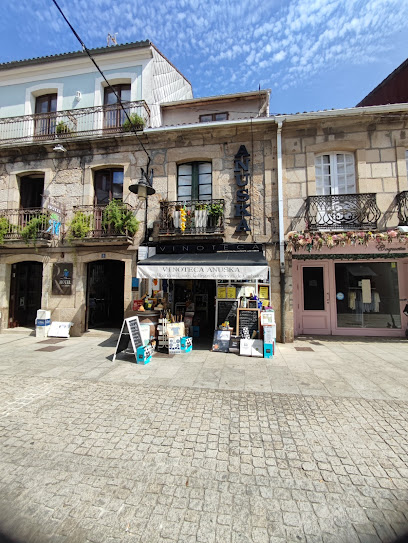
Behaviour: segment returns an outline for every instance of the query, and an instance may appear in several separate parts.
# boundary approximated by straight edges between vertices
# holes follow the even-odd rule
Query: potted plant
[[[222,217],[224,213],[224,209],[222,204],[213,202],[213,203],[209,204],[208,209],[209,216],[213,218],[213,226],[218,226],[219,221],[220,217]]]
[[[144,119],[139,115],[137,113],[133,113],[129,115],[130,121],[126,119],[123,125],[123,130],[129,132],[133,129],[139,130],[143,130],[145,123]]]
[[[32,240],[34,245],[35,245],[38,238],[38,233],[41,232],[45,233],[48,227],[49,218],[50,217],[44,214],[41,214],[30,219],[28,223],[22,228],[21,233],[21,237],[28,246]]]
[[[107,232],[114,231],[111,233],[118,235],[128,235],[133,237],[139,228],[139,222],[134,215],[132,211],[128,209],[122,200],[114,199],[104,208],[102,215],[102,228]]]
[[[73,132],[65,122],[61,120],[61,121],[56,124],[56,134],[62,136],[60,135],[65,135],[70,134]]]
[[[4,244],[5,235],[10,232],[11,228],[11,226],[7,218],[5,217],[0,217],[0,245]]]
[[[82,240],[88,236],[92,229],[92,214],[86,214],[81,211],[76,211],[72,220],[69,226],[68,239],[70,242],[77,238]]]

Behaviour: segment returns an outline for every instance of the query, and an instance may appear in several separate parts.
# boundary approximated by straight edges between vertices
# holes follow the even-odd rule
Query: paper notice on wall
[[[362,302],[364,303],[371,304],[371,281],[368,279],[364,279],[361,281],[362,285]]]

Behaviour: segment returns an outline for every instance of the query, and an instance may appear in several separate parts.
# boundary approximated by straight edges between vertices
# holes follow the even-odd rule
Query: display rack
[[[221,323],[219,320],[219,310],[222,306],[222,320],[224,320],[224,313],[229,315],[229,319],[231,322],[231,312],[235,312],[235,316],[233,320],[236,324],[236,311],[240,306],[240,301],[243,296],[249,298],[250,294],[256,295],[258,299],[265,300],[264,305],[270,305],[271,301],[270,269],[267,281],[259,280],[238,281],[234,280],[217,280],[216,285],[216,301],[215,324],[216,330]],[[264,294],[268,295],[267,299]],[[235,323],[234,328],[237,328]]]

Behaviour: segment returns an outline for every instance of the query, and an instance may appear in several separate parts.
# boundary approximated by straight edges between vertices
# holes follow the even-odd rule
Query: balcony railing
[[[128,231],[127,227],[115,227],[109,222],[105,212],[107,205],[95,205],[93,206],[74,206],[73,210],[74,214],[71,221],[68,221],[66,232],[67,236],[70,241],[83,241],[86,239],[98,239],[110,237],[133,238],[134,233]],[[123,203],[123,208],[130,213],[133,209],[127,204]]]
[[[398,215],[399,221],[399,226],[408,226],[408,191],[404,191],[397,194]]]
[[[160,202],[160,228],[159,233],[162,235],[191,235],[214,234],[222,234],[224,231],[224,200],[220,199],[214,200],[199,201],[197,200],[191,201]],[[185,230],[182,229],[181,209],[185,208]]]
[[[130,130],[126,123],[127,119],[125,114],[120,106],[115,105],[100,106],[53,112],[0,119],[0,145],[16,141],[23,141],[32,142],[64,139],[87,135],[101,135],[114,133],[129,132]],[[149,126],[150,120],[150,111],[145,101],[124,103],[129,117],[135,114],[142,118],[145,126]],[[141,131],[143,126],[139,126]]]
[[[305,215],[306,221],[306,226],[310,231],[323,229],[330,230],[371,230],[377,228],[377,222],[380,217],[381,213],[376,203],[376,194],[347,194],[345,195],[327,195],[311,196],[307,198]]]
[[[29,243],[34,243],[39,240],[49,240],[54,237],[59,237],[60,231],[60,223],[52,219],[50,211],[42,208],[33,208],[29,209],[8,209],[0,210],[0,235],[2,239],[2,243],[19,240]]]

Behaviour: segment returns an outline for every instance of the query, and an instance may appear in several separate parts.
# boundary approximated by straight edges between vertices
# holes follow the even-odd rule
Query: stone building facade
[[[347,335],[376,335],[403,336],[408,323],[404,310],[408,296],[407,191],[408,108],[405,104],[311,113],[282,118],[283,158],[283,170],[286,217],[285,234],[292,253],[291,262],[293,282],[294,334],[313,333]]]

